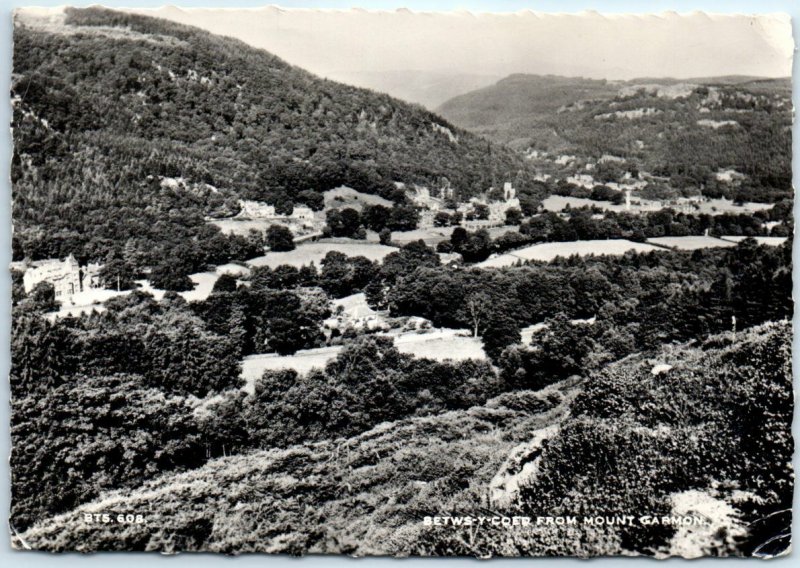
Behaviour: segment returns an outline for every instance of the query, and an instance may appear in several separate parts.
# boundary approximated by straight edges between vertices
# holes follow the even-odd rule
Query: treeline
[[[391,231],[408,231],[416,229],[420,218],[417,208],[407,201],[404,193],[391,208],[380,204],[365,205],[360,212],[353,208],[331,209],[326,212],[326,225],[324,229],[325,236],[366,239],[366,229],[381,233],[381,244],[387,244],[390,238]]]
[[[707,231],[711,236],[787,236],[792,234],[791,202],[785,201],[768,210],[751,213],[726,213],[717,215],[676,212],[668,208],[657,211],[638,213],[605,211],[601,213],[591,208],[570,209],[566,219],[554,212],[546,212],[524,221],[520,227],[519,232],[530,237],[533,242],[558,242],[578,240],[623,238],[639,242],[655,237],[701,235]],[[768,221],[778,221],[778,225],[769,230],[765,225]]]
[[[355,435],[381,423],[415,415],[420,416],[481,404],[505,389],[489,362],[471,360],[452,362],[439,362],[400,353],[388,337],[362,336],[347,344],[341,353],[322,369],[315,369],[302,376],[293,370],[267,371],[255,384],[254,395],[231,395],[208,407],[204,427],[216,445],[215,451],[220,451],[223,444],[230,450],[239,452],[255,448],[261,449]]]
[[[655,237],[702,235],[707,231],[712,236],[792,236],[791,202],[781,202],[769,210],[737,214],[729,213],[718,215],[679,213],[669,209],[645,213],[614,212],[585,207],[569,209],[567,216],[547,211],[521,221],[518,230],[511,230],[492,239],[488,231],[484,230],[469,231],[462,227],[455,227],[449,239],[438,244],[437,251],[443,253],[460,253],[466,263],[481,262],[494,253],[501,253],[533,244],[548,242],[566,242],[580,240],[626,239],[639,242]],[[778,223],[769,228],[765,224],[772,221]]]

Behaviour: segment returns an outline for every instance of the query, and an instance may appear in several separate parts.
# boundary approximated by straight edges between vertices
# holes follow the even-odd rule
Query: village
[[[492,239],[517,230],[521,211],[520,199],[512,182],[506,180],[498,191],[491,187],[485,194],[460,202],[456,200],[457,193],[447,181],[438,188],[396,183],[419,214],[416,229],[392,232],[390,244],[379,243],[377,232],[367,230],[364,240],[326,237],[326,214],[332,210],[352,208],[358,211],[369,205],[392,206],[388,200],[343,186],[324,192],[324,209],[316,211],[306,205],[294,205],[288,213],[278,213],[275,205],[240,198],[238,211],[233,217],[207,218],[207,222],[217,226],[224,233],[245,235],[252,231],[263,233],[274,224],[290,229],[297,248],[289,252],[266,251],[263,256],[234,262],[190,275],[195,289],[179,293],[188,301],[203,300],[210,294],[217,279],[224,273],[246,278],[250,267],[290,265],[297,268],[313,263],[318,266],[329,250],[337,250],[348,256],[363,256],[376,263],[401,246],[419,239],[432,248],[449,239],[456,226],[472,231],[484,229]],[[753,213],[771,208],[769,203],[735,203],[723,198],[711,199],[700,195],[663,200],[644,199],[639,196],[655,176],[642,172],[631,175],[622,158],[605,154],[595,162],[570,155],[552,155],[530,149],[525,157],[546,167],[535,176],[538,182],[590,191],[602,188],[618,196],[606,201],[554,193],[543,200],[540,211],[553,212],[567,218],[573,209],[584,207],[605,211],[639,214],[667,209],[678,213],[718,215],[729,213]],[[10,269],[23,273],[24,291],[29,294],[41,281],[53,285],[56,302],[62,307],[50,317],[73,316],[102,307],[104,300],[128,292],[101,285],[102,263],[90,263],[83,266],[71,255],[64,259],[26,260],[12,262]],[[494,255],[475,266],[479,268],[497,268],[531,260],[548,262],[559,256],[602,254],[619,255],[631,250],[646,252],[662,249],[683,250],[731,247],[744,238],[740,236],[710,236],[702,235],[654,237],[639,243],[624,239],[580,241],[536,244]],[[618,182],[601,182],[591,174],[605,163],[621,168]],[[729,168],[715,174],[719,183],[737,185],[743,176]],[[785,236],[758,236],[759,244],[778,246],[787,240]],[[138,288],[162,298],[164,291],[152,287],[146,278],[136,282]],[[439,253],[443,262],[459,262],[459,254]],[[161,181],[162,186],[183,182],[167,178]],[[767,231],[778,222],[765,223]]]
[[[325,208],[319,212],[300,204],[287,214],[278,214],[272,204],[240,199],[240,211],[231,218],[207,220],[225,232],[244,234],[250,231],[264,232],[272,225],[284,226],[291,231],[297,248],[289,251],[265,251],[262,256],[218,266],[190,275],[194,289],[178,293],[187,301],[203,301],[211,294],[218,279],[224,275],[232,276],[242,285],[248,285],[250,272],[254,267],[320,266],[329,251],[336,250],[349,257],[362,257],[377,263],[409,242],[420,240],[433,247],[448,240],[457,226],[470,231],[485,230],[494,239],[518,230],[520,226],[508,224],[509,212],[520,212],[520,200],[512,183],[504,182],[500,191],[493,191],[465,202],[455,203],[453,188],[447,185],[435,190],[421,186],[401,187],[420,215],[416,229],[392,232],[390,243],[379,242],[378,234],[369,230],[363,240],[325,237],[327,211],[349,207],[359,210],[370,204],[392,204],[382,198],[343,187],[325,193]],[[370,307],[363,293],[331,301],[332,316],[322,323],[328,345],[283,356],[267,352],[248,356],[242,362],[242,375],[250,386],[266,370],[290,368],[300,372],[323,366],[342,350],[341,339],[332,340],[346,329],[356,333],[370,333],[391,337],[400,351],[435,359],[486,359],[481,341],[468,330],[436,328],[423,318],[395,319]],[[101,285],[100,275],[103,267],[98,262],[81,266],[73,255],[63,259],[14,262],[10,268],[21,273],[25,292],[29,294],[43,281],[52,285],[59,310],[46,314],[50,320],[103,310],[105,300],[131,292]],[[480,269],[496,269],[530,261],[550,262],[558,256],[621,255],[629,251],[644,252],[734,247],[744,236],[711,236],[705,234],[650,238],[641,243],[619,238],[535,244],[493,255],[473,267]],[[587,205],[610,211],[624,211],[638,214],[661,209],[665,204],[632,198],[643,185],[626,175],[624,182],[611,190],[625,196],[616,202],[594,201],[584,198],[552,195],[543,201],[542,211],[550,211],[568,219],[571,209]],[[743,204],[736,206],[724,200],[692,199],[667,204],[671,208],[694,212],[703,207],[712,215],[734,210],[752,212],[768,208],[768,204]],[[167,292],[153,287],[145,277],[135,281],[136,288],[160,300]],[[588,175],[569,175],[564,179],[575,186],[594,187],[595,181]],[[441,262],[461,265],[460,254],[439,252]],[[786,237],[760,236],[758,243],[777,246],[785,242]],[[540,326],[521,330],[528,342]]]

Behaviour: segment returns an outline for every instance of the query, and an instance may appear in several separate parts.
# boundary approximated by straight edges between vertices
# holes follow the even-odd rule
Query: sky
[[[544,74],[612,80],[668,77],[680,79],[732,75],[783,77],[791,76],[792,34],[790,17],[778,14],[744,15],[663,12],[649,15],[603,14],[592,11],[558,14],[526,10],[499,12],[380,10],[365,10],[280,8],[275,5],[250,8],[128,8],[134,12],[160,17],[201,28],[217,34],[235,37],[322,77],[380,91],[436,110],[442,103],[458,95],[487,86],[515,73]],[[52,8],[30,9],[30,13],[48,13]]]
[[[664,13],[650,16],[602,15],[595,12],[557,15],[524,11],[502,14],[474,14],[467,12],[356,11],[287,9],[272,7],[224,10],[164,8],[138,11],[201,27],[215,33],[233,36],[320,75],[335,79],[338,75],[405,71],[473,75],[506,76],[513,73],[553,74],[612,79],[665,76],[683,78],[725,75],[790,76],[792,51],[791,24],[788,16],[771,15],[749,16]]]

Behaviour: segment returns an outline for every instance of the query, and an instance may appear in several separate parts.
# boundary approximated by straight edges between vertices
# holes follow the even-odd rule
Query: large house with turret
[[[29,294],[40,282],[48,282],[54,286],[56,300],[62,302],[67,300],[79,292],[100,286],[99,273],[101,268],[100,264],[92,263],[82,268],[72,254],[65,259],[50,259],[31,263],[27,268],[23,276],[24,291]]]

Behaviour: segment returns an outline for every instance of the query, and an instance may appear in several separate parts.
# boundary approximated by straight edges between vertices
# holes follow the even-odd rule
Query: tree
[[[386,246],[390,246],[391,244],[392,233],[390,229],[385,228],[380,231],[379,236],[379,243]]]
[[[277,199],[274,206],[275,208],[275,213],[279,215],[289,216],[293,213],[294,209],[294,204],[292,200],[285,198]]]
[[[150,276],[150,282],[153,287],[159,289],[175,291],[183,291],[192,290],[194,285],[189,276],[191,269],[184,264],[172,262],[172,259],[164,259],[152,269]]]
[[[419,215],[417,211],[413,206],[401,205],[396,205],[391,209],[391,213],[387,225],[392,231],[408,231],[416,229],[419,221]]]
[[[26,304],[35,310],[44,312],[55,311],[59,309],[60,305],[55,299],[55,289],[53,284],[47,281],[43,281],[36,284],[29,294]]]
[[[214,284],[212,291],[212,293],[219,293],[232,292],[236,290],[237,286],[237,280],[235,276],[226,273],[221,275]]]
[[[271,251],[278,252],[290,251],[295,249],[294,236],[288,227],[281,225],[276,225],[274,224],[269,226],[266,234],[267,244]]]
[[[345,237],[352,238],[358,230],[361,224],[360,214],[354,209],[350,208],[346,208],[341,210],[334,209],[327,211],[326,216],[327,224],[327,228],[332,236],[337,237]]]
[[[324,197],[321,193],[311,190],[303,190],[298,193],[297,198],[299,202],[304,204],[314,211],[322,211],[324,208]]]
[[[489,218],[490,210],[488,205],[480,203],[475,203],[473,206],[472,213],[475,218],[481,220],[486,220]]]
[[[491,254],[492,248],[492,242],[488,233],[484,228],[469,235],[465,242],[460,246],[462,247],[454,249],[461,254],[465,262],[475,263],[483,261]]]
[[[365,205],[361,214],[361,220],[368,229],[378,232],[382,231],[386,226],[389,220],[391,212],[390,208],[379,204],[374,205]]]
[[[516,344],[521,342],[521,336],[518,322],[512,317],[500,306],[496,306],[487,319],[485,327],[482,336],[482,340],[485,352],[492,360],[497,360],[500,355],[506,347]]]
[[[107,289],[120,290],[127,290],[134,287],[134,273],[132,268],[129,263],[125,261],[122,255],[115,248],[107,257],[99,273],[99,277],[101,285]]]
[[[492,309],[491,302],[491,298],[486,294],[482,292],[473,292],[464,300],[464,309],[472,326],[473,337],[477,337],[483,333],[483,327],[485,324],[485,320]]]
[[[517,208],[508,208],[505,213],[505,225],[519,225],[522,221],[522,211]]]
[[[433,223],[437,227],[445,227],[451,225],[451,215],[444,211],[440,211],[436,213]]]
[[[279,355],[293,355],[297,350],[309,347],[321,335],[319,329],[312,320],[298,316],[290,318],[277,318],[269,320],[267,335],[267,345]]]

